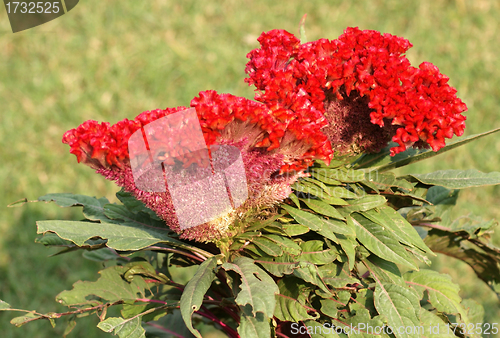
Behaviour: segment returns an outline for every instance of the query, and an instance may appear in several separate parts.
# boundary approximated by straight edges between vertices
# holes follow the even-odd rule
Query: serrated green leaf
[[[500,172],[483,173],[475,169],[461,170],[455,170],[451,169],[449,170],[442,170],[425,174],[412,174],[407,176],[415,179],[420,182],[429,185],[436,185],[445,187],[451,189],[462,189],[466,188],[500,184]]]
[[[145,331],[142,326],[140,316],[132,319],[125,319],[118,317],[110,317],[105,320],[99,323],[97,327],[104,331],[109,333],[113,332],[114,335],[117,335],[121,338],[145,338]]]
[[[99,271],[100,277],[96,282],[79,281],[73,284],[73,289],[64,291],[57,295],[56,300],[60,303],[67,306],[94,304],[100,304],[102,301],[89,299],[89,296],[94,296],[109,302],[113,302],[121,300],[134,300],[138,298],[146,298],[145,290],[148,286],[142,277],[137,276],[130,281],[126,281],[122,276],[132,267],[140,265],[140,266],[149,265],[147,262],[134,262],[121,266],[115,266]]]
[[[237,273],[241,276],[241,283],[239,286],[240,290],[236,292],[237,294],[235,301],[237,304],[243,307],[248,303],[252,308],[252,313],[262,312],[267,317],[272,317],[276,305],[274,295],[278,293],[279,291],[278,287],[274,281],[266,272],[256,265],[254,264],[254,260],[246,257],[238,257],[231,263],[227,262],[222,265],[222,269],[235,271]]]
[[[319,317],[319,314],[313,309],[306,305],[306,294],[310,290],[309,287],[305,285],[304,281],[292,276],[286,276],[278,281],[279,293],[275,296],[276,302],[276,308],[274,314],[279,320],[284,321],[298,322],[304,320],[311,319],[315,319]],[[309,311],[315,315],[313,315],[307,312]]]
[[[435,271],[426,269],[423,269],[419,271],[410,271],[404,274],[405,283],[419,292],[421,299],[423,296],[425,290],[428,293],[429,301],[438,311],[452,314],[465,313],[461,303],[461,298],[459,295],[459,286],[452,282],[450,275],[441,274]]]
[[[269,321],[262,312],[257,312],[254,316],[251,310],[248,306],[241,309],[240,323],[238,327],[238,332],[241,338],[267,338],[271,337],[271,333]]]
[[[419,316],[420,312],[419,298],[417,292],[413,289],[396,284],[382,283],[377,283],[374,294],[375,306],[379,314],[384,315],[387,319],[388,324],[393,328],[398,328],[402,327],[407,328],[415,328],[420,326],[420,320]],[[394,335],[398,338],[419,338],[422,336],[413,330],[394,330]]]
[[[335,208],[328,204],[319,200],[309,199],[301,199],[306,205],[314,211],[322,215],[323,215],[343,220],[345,219]]]
[[[202,338],[199,332],[193,328],[191,316],[194,312],[200,309],[204,296],[215,278],[215,274],[214,270],[217,265],[217,256],[213,256],[201,263],[195,274],[185,287],[180,300],[180,309],[182,317],[187,327],[192,334],[199,338]]]
[[[382,226],[367,219],[359,214],[354,214],[348,218],[348,222],[354,223],[356,230],[357,239],[371,252],[384,259],[398,264],[402,264],[410,267],[414,269],[418,269],[417,265],[413,262],[411,258],[404,248],[392,234],[392,233]]]

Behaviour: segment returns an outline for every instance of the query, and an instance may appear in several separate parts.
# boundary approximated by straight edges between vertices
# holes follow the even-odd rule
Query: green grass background
[[[0,184],[0,298],[19,308],[43,311],[65,311],[54,300],[55,295],[80,279],[96,280],[99,264],[84,260],[79,253],[50,257],[51,251],[33,242],[36,236],[35,220],[61,218],[78,218],[78,213],[52,205],[31,204],[18,208],[6,208],[7,204],[25,197],[32,200],[46,193],[69,192],[112,198],[118,188],[78,162],[61,141],[62,133],[89,119],[114,122],[135,116],[145,110],[186,105],[201,90],[211,89],[251,98],[254,91],[243,82],[246,53],[258,46],[256,38],[264,31],[280,27],[296,34],[301,16],[307,12],[306,31],[309,40],[338,37],[346,26],[358,26],[363,29],[373,29],[405,37],[415,45],[407,54],[413,65],[429,60],[451,78],[450,82],[469,107],[466,136],[499,127],[500,85],[500,3],[495,0],[430,0],[408,1],[393,0],[325,1],[188,1],[82,0],[70,13],[47,24],[15,34],[11,32],[6,11],[0,7]],[[399,172],[426,172],[447,168],[463,169],[474,168],[484,171],[500,170],[500,138],[494,135]],[[476,278],[471,269],[448,259],[438,258],[432,266],[449,274],[461,284],[463,297],[472,297],[485,305],[487,322],[500,322],[500,302],[485,284]],[[488,218],[500,218],[500,187],[463,191],[456,211],[457,215],[472,212]],[[40,321],[16,328],[8,324],[14,313],[0,313],[0,337],[60,337],[64,329],[64,321],[53,330],[47,322]],[[105,335],[96,328],[97,319],[88,317],[79,323],[70,337],[100,337]],[[496,234],[493,242],[500,245],[500,235]]]

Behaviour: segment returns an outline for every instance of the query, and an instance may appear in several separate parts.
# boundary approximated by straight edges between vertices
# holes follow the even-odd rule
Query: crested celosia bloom
[[[172,230],[182,234],[182,238],[204,241],[215,240],[227,234],[231,224],[236,218],[252,208],[270,206],[286,198],[291,192],[290,185],[304,174],[289,169],[313,161],[307,154],[313,143],[308,140],[314,139],[314,135],[307,135],[307,131],[302,132],[302,138],[298,139],[295,134],[287,130],[287,125],[277,120],[264,104],[228,94],[218,94],[214,91],[204,91],[191,101],[191,107],[195,108],[207,147],[218,144],[236,146],[240,151],[246,174],[249,198],[243,205],[217,219],[192,228],[182,230],[176,217],[175,210],[169,191],[163,192],[149,192],[138,189],[135,183],[129,154],[128,141],[132,134],[148,124],[161,118],[188,108],[184,107],[171,108],[143,112],[133,120],[125,119],[113,125],[91,121],[87,121],[75,129],[67,131],[63,137],[63,142],[71,147],[70,152],[76,155],[78,160],[95,169],[99,173],[123,187],[159,215]],[[187,169],[199,160],[191,156],[193,152],[182,154],[169,154],[162,150],[161,154],[155,154],[155,160],[179,162]],[[158,144],[168,142],[169,146],[164,149],[172,149],[172,142],[182,147],[189,147],[189,141],[177,136],[167,139],[157,139],[151,134],[147,142]],[[327,155],[322,158],[327,160]]]
[[[367,152],[377,152],[391,140],[400,145],[391,149],[391,155],[401,152],[412,146],[429,147],[436,151],[445,146],[445,138],[463,135],[466,118],[460,114],[468,108],[455,94],[456,90],[448,85],[448,77],[440,73],[437,67],[425,61],[416,69],[403,54],[412,46],[408,40],[393,35],[355,28],[348,28],[337,40],[322,39],[303,44],[293,35],[283,30],[273,30],[258,37],[262,48],[251,51],[247,56],[250,60],[245,70],[250,77],[245,80],[257,88],[255,99],[266,104],[278,119],[291,123],[290,130],[300,130],[301,126],[316,118],[325,117],[328,123],[321,130],[327,137],[334,151],[341,154]]]
[[[317,158],[328,163],[335,153],[341,155],[365,152],[377,152],[391,140],[399,144],[391,150],[392,156],[412,146],[423,147],[430,146],[435,152],[445,145],[444,139],[463,134],[465,117],[461,113],[466,110],[465,104],[455,96],[456,90],[447,84],[448,78],[440,73],[436,66],[425,62],[417,68],[411,66],[403,54],[412,46],[406,39],[386,34],[349,27],[339,39],[330,41],[325,39],[303,44],[293,35],[283,30],[275,30],[262,34],[259,40],[261,48],[250,52],[246,71],[249,76],[245,81],[257,87],[256,102],[228,94],[218,94],[214,91],[203,91],[190,104],[196,111],[206,146],[227,145],[236,147],[240,152],[247,180],[248,198],[244,204],[214,220],[191,228],[182,229],[177,218],[170,193],[139,190],[135,182],[131,163],[147,158],[150,153],[130,159],[128,140],[136,132],[153,121],[188,108],[182,107],[146,111],[132,120],[125,119],[113,125],[89,121],[65,133],[63,139],[77,159],[124,188],[150,208],[183,238],[201,241],[213,241],[231,234],[231,226],[237,218],[252,210],[272,205],[285,199],[291,192],[291,186]],[[147,141],[158,150],[153,160],[188,169],[198,165],[206,166],[207,159],[195,154],[199,146],[190,145],[191,140],[178,135],[156,136],[152,133]],[[193,150],[181,153],[173,149],[189,149]]]

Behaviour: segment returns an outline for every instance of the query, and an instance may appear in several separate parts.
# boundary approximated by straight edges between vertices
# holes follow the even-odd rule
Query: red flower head
[[[335,152],[342,153],[377,152],[391,140],[400,145],[391,149],[391,155],[404,151],[410,146],[425,147],[430,146],[435,152],[445,145],[444,138],[463,135],[466,118],[460,114],[468,108],[456,95],[456,90],[448,85],[448,77],[440,73],[437,67],[427,62],[422,63],[418,68],[413,67],[403,54],[412,46],[408,40],[391,35],[368,30],[363,31],[356,28],[348,28],[338,39],[330,41],[323,39],[303,44],[293,35],[283,30],[273,30],[260,36],[261,48],[251,51],[247,56],[250,60],[245,68],[249,77],[245,80],[257,88],[255,99],[265,104],[273,113],[286,119],[291,119],[289,129],[300,135],[301,131],[309,128],[308,121],[320,121],[324,117],[327,122],[321,125],[321,135],[316,134],[317,141],[309,152],[323,154],[321,145],[327,144],[318,140],[325,134]]]
[[[191,105],[196,111],[206,146],[211,146],[216,144],[231,145],[239,148],[246,175],[249,199],[233,212],[223,215],[220,219],[186,229],[180,228],[170,192],[151,192],[138,189],[133,172],[131,162],[144,160],[148,155],[140,156],[130,159],[128,142],[132,134],[148,124],[161,118],[186,109],[186,107],[169,108],[143,112],[133,120],[123,120],[113,125],[92,121],[88,121],[64,134],[62,141],[71,147],[70,152],[76,155],[77,159],[126,189],[165,220],[170,228],[180,233],[183,238],[205,241],[217,239],[225,235],[229,226],[238,215],[253,207],[271,205],[283,200],[291,193],[290,185],[303,174],[299,171],[295,172],[293,168],[304,168],[315,159],[309,150],[313,145],[314,135],[309,135],[307,129],[301,131],[302,135],[299,139],[294,132],[288,130],[287,125],[274,115],[264,104],[227,94],[218,94],[214,91],[205,91],[191,101]],[[199,145],[193,145],[191,140],[181,134],[157,137],[154,133],[148,136],[149,147],[161,150],[154,153],[155,159],[167,164],[181,163],[184,168],[189,168],[193,165],[207,166],[202,156],[194,156],[195,152],[177,153],[172,145],[178,145],[177,149],[184,148],[199,149]],[[326,156],[315,157],[327,160]],[[162,144],[170,145],[162,148]]]
[[[171,192],[151,192],[138,189],[131,166],[142,163],[142,173],[150,173],[146,161],[149,156],[166,165],[178,165],[187,170],[193,166],[207,167],[210,159],[195,152],[200,145],[179,133],[175,134],[156,133],[145,125],[187,108],[182,107],[144,112],[131,121],[126,119],[113,125],[89,121],[65,133],[62,141],[71,147],[70,152],[76,155],[79,162],[85,163],[107,178],[115,181],[157,213],[175,231],[183,238],[205,241],[215,240],[227,235],[235,218],[254,207],[274,204],[286,198],[291,191],[290,186],[315,159],[330,160],[334,151],[340,154],[367,152],[377,152],[392,139],[398,146],[391,149],[392,155],[405,150],[410,146],[429,147],[436,151],[445,145],[444,139],[463,134],[466,105],[456,97],[456,90],[447,84],[448,78],[440,73],[436,66],[425,62],[417,68],[412,67],[403,54],[412,46],[407,40],[388,34],[349,28],[338,39],[330,41],[325,39],[303,44],[293,35],[283,30],[274,30],[260,35],[261,48],[250,52],[246,71],[249,76],[245,81],[257,87],[256,102],[228,94],[218,94],[214,91],[202,92],[190,102],[197,114],[206,147],[218,144],[236,147],[240,152],[248,186],[248,198],[244,204],[219,218],[187,229],[181,227],[176,215]],[[148,144],[157,151],[153,155],[149,153],[130,158],[128,140],[140,129],[144,136],[148,128]],[[145,180],[159,180],[158,176],[150,175]],[[174,149],[189,149],[180,152]]]

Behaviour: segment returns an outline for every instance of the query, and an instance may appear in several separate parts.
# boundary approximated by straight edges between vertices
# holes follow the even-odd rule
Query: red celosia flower
[[[259,36],[260,48],[249,53],[246,71],[249,76],[245,81],[257,87],[256,100],[264,103],[277,116],[290,124],[288,129],[301,136],[302,128],[308,128],[308,121],[321,121],[324,116],[329,124],[322,122],[322,134],[326,135],[334,151],[341,153],[378,152],[391,139],[400,145],[391,149],[391,155],[404,151],[410,146],[431,146],[434,152],[445,146],[444,138],[463,135],[465,117],[460,114],[468,108],[456,95],[456,90],[447,84],[448,78],[439,72],[438,67],[424,61],[418,68],[413,67],[403,54],[412,46],[406,39],[373,31],[348,28],[338,39],[330,41],[323,39],[303,44],[291,34],[282,30],[274,30]],[[326,154],[320,146],[327,144],[320,141],[321,135],[315,134],[317,139],[310,151],[316,154]]]
[[[256,206],[271,205],[285,199],[291,192],[290,185],[303,174],[294,171],[283,176],[283,171],[298,168],[305,168],[314,158],[310,149],[314,144],[315,135],[310,134],[318,131],[312,126],[303,130],[299,136],[293,131],[288,130],[288,125],[272,114],[264,104],[227,94],[218,94],[214,91],[205,91],[191,101],[191,107],[195,108],[207,146],[218,144],[232,145],[240,150],[246,173],[249,197],[246,203],[230,215],[226,215],[216,222],[210,222],[191,228],[182,230],[175,215],[175,209],[169,192],[151,192],[139,190],[135,184],[128,147],[128,141],[132,134],[148,124],[161,118],[187,108],[183,107],[171,108],[143,112],[133,120],[123,120],[113,125],[92,121],[88,121],[64,134],[62,141],[71,147],[70,152],[76,155],[79,162],[87,164],[98,172],[133,194],[166,221],[170,228],[182,234],[183,238],[205,241],[217,239],[224,235],[236,215]],[[199,145],[193,145],[190,139],[178,135],[160,136],[148,135],[148,145],[155,143],[160,150],[162,144],[168,144],[167,150],[155,155],[159,160],[171,165],[178,161],[186,168],[195,162],[203,166],[191,151],[184,154],[174,153],[175,149],[186,148],[193,150],[201,149]]]
[[[202,241],[215,240],[227,234],[228,227],[236,217],[253,207],[273,204],[286,198],[291,191],[290,186],[315,159],[330,160],[334,151],[343,154],[380,151],[391,139],[399,145],[391,149],[392,156],[410,146],[430,146],[435,152],[445,145],[444,139],[463,134],[465,117],[461,113],[466,110],[465,104],[455,96],[456,90],[447,84],[448,78],[440,73],[436,66],[425,62],[417,68],[412,67],[404,54],[412,45],[405,39],[373,31],[362,31],[356,28],[349,28],[338,39],[330,41],[325,39],[303,44],[293,35],[283,30],[274,30],[259,36],[260,48],[250,52],[246,71],[249,76],[245,81],[257,87],[256,102],[228,94],[218,94],[214,91],[205,91],[191,101],[191,107],[195,108],[207,146],[223,144],[237,147],[240,151],[247,178],[249,198],[243,206],[217,220],[184,230],[180,228],[170,192],[151,192],[139,190],[134,182],[131,161],[140,161],[150,155],[130,159],[128,145],[131,135],[153,121],[187,108],[181,107],[143,112],[133,120],[126,119],[113,125],[89,121],[65,133],[62,141],[69,145],[79,161],[89,165],[107,178],[115,181],[153,210],[184,238]],[[153,132],[148,138],[148,142],[161,152],[154,154],[155,159],[173,165],[180,163],[187,169],[195,163],[204,167],[208,159],[193,154],[201,146],[181,135],[156,136]],[[192,149],[181,154],[174,149]]]

